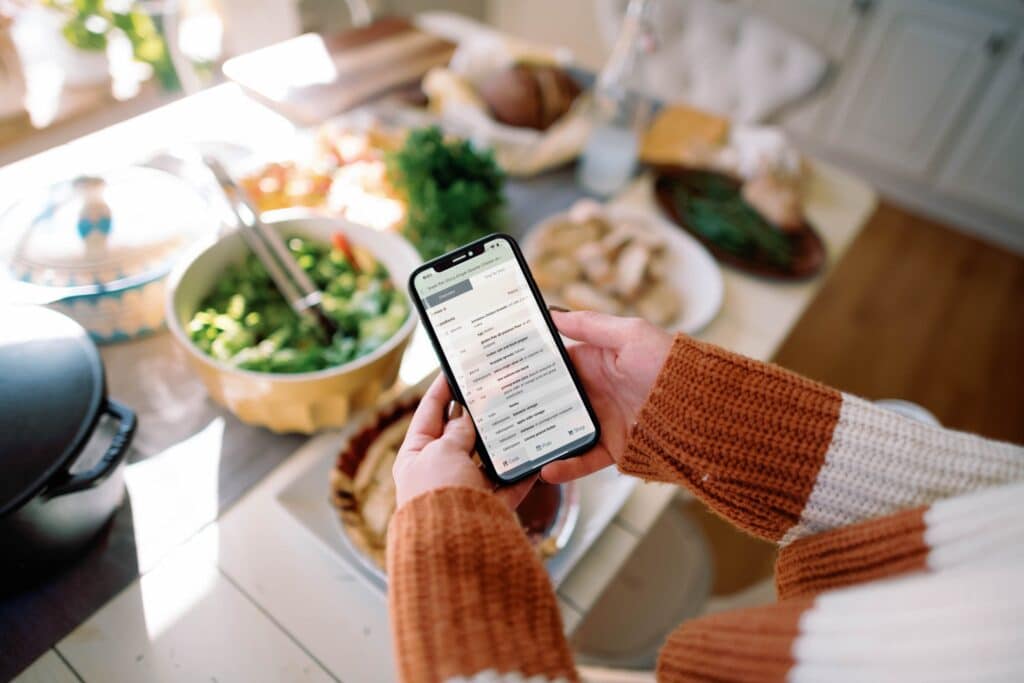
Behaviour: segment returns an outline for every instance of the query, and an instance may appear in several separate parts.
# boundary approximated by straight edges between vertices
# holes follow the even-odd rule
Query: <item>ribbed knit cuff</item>
[[[465,488],[447,488],[421,495],[403,505],[392,519],[388,535],[389,601],[396,657],[402,681],[438,681],[488,670],[577,680],[570,653],[563,634],[559,612],[549,579],[514,514],[492,494]]]
[[[921,507],[798,540],[781,549],[776,569],[776,587],[780,599],[815,595],[825,590],[853,585],[926,568],[929,549],[924,537],[926,528],[924,516],[927,508]]]
[[[671,634],[660,654],[657,670],[658,681],[783,681],[793,665],[792,646],[800,631],[799,626],[800,618],[813,604],[813,600],[796,600],[766,606],[721,613],[687,622]]]
[[[755,534],[776,541],[797,522],[812,489],[830,443],[842,400],[839,392],[772,365],[758,362],[679,334],[639,416],[619,466],[623,472],[649,479],[683,484],[725,518]]]
[[[1024,516],[1020,512],[1020,501],[1024,499],[1024,481],[955,497],[800,539],[781,549],[776,569],[776,584],[780,599],[816,595],[826,591],[916,571],[937,571],[975,565],[999,564],[1024,555]]]

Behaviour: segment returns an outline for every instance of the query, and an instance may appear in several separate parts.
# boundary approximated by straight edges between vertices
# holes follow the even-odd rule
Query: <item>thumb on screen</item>
[[[591,311],[575,311],[569,312],[551,311],[552,319],[561,334],[571,339],[602,348],[619,349],[631,340],[636,334],[635,320]]]
[[[450,420],[445,426],[442,438],[446,440],[458,449],[468,452],[472,451],[475,444],[476,432],[470,416],[463,410],[461,416]]]

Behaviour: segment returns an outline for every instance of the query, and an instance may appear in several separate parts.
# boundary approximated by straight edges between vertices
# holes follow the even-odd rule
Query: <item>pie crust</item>
[[[364,418],[342,445],[330,478],[332,503],[337,510],[346,536],[356,548],[384,572],[387,527],[395,508],[395,484],[390,472],[421,394],[414,393],[402,397],[382,407],[375,413]],[[563,502],[564,492],[561,486],[537,483],[517,510],[521,522],[541,558],[546,559],[558,551],[557,539],[547,534],[558,516]]]

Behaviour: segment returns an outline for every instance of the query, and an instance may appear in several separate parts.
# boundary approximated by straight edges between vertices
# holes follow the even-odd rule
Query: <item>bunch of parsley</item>
[[[407,218],[401,232],[415,245],[422,256],[429,259],[487,234],[501,230],[504,224],[504,175],[489,151],[476,149],[470,142],[462,140],[446,140],[438,127],[411,130],[402,147],[387,156],[388,179],[407,202]]]

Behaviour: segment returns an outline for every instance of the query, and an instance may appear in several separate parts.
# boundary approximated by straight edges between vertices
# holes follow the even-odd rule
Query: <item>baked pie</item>
[[[357,550],[370,559],[379,569],[384,570],[387,528],[396,505],[395,484],[391,474],[393,465],[421,395],[418,390],[384,406],[361,422],[343,444],[331,475],[332,503],[338,511],[346,536]],[[556,485],[537,483],[517,510],[520,521],[543,560],[554,555],[571,530],[567,528],[574,520],[566,521],[572,485]]]

